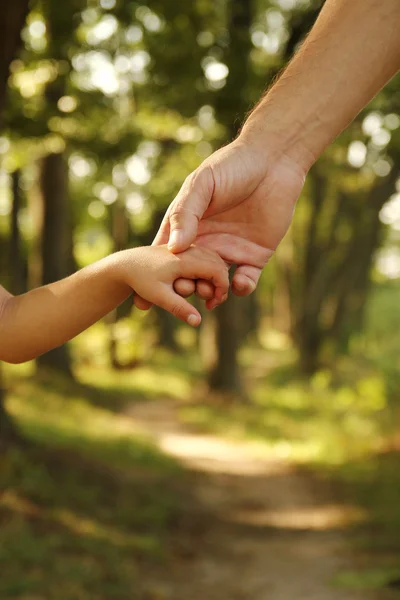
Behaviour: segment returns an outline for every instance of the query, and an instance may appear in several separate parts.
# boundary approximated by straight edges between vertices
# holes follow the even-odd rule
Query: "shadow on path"
[[[150,436],[163,451],[179,459],[189,471],[190,492],[185,517],[179,525],[165,565],[154,572],[154,582],[146,585],[141,594],[145,600],[356,600],[386,600],[390,595],[349,591],[333,587],[332,581],[339,571],[355,567],[349,548],[346,528],[364,517],[355,507],[336,504],[326,487],[306,473],[285,462],[268,457],[260,446],[245,442],[228,441],[214,435],[199,435],[179,421],[177,404],[167,400],[132,405],[126,412],[145,433]]]

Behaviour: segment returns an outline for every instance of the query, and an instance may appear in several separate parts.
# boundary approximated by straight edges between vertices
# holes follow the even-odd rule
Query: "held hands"
[[[205,248],[191,247],[183,253],[173,254],[164,246],[153,246],[133,249],[118,253],[118,263],[117,272],[122,281],[133,289],[136,294],[151,304],[155,304],[171,313],[176,317],[193,326],[198,326],[201,321],[200,313],[186,300],[175,292],[174,287],[175,281],[180,278],[194,281],[200,279],[210,283],[214,292],[213,298],[207,300],[206,305],[210,309],[226,300],[228,295],[229,287],[229,278],[228,267],[216,252]]]
[[[169,207],[154,243],[167,244],[171,252],[179,252],[188,247],[191,243],[214,250],[229,264],[238,264],[232,283],[232,292],[239,296],[246,296],[255,290],[263,268],[271,257],[288,229],[293,216],[295,205],[304,183],[306,171],[297,161],[278,150],[278,141],[271,136],[269,145],[264,134],[252,134],[251,140],[244,133],[231,144],[217,151],[186,179],[178,195]],[[175,285],[176,292],[186,297],[195,292],[204,299],[212,298],[214,292],[208,281],[193,282],[180,278]],[[138,308],[147,309],[152,305],[137,295],[134,302]],[[268,146],[275,150],[267,150]]]
[[[175,292],[173,286],[176,279],[182,277],[188,280],[204,279],[210,283],[215,291],[215,297],[207,303],[209,307],[226,299],[229,287],[228,268],[222,259],[213,251],[194,247],[180,254],[174,255],[164,246],[152,246],[128,250],[116,253],[86,267],[64,279],[17,296],[13,296],[0,286],[0,359],[15,364],[31,360],[71,339],[98,321],[131,295],[132,290],[141,295],[147,302],[156,304],[193,326],[199,325],[201,317],[198,311]]]

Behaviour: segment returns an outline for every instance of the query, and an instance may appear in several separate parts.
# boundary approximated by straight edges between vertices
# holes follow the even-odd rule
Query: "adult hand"
[[[178,195],[169,207],[154,243],[159,244],[168,243],[171,250],[176,253],[184,250],[194,243],[215,250],[227,263],[238,265],[232,281],[232,290],[236,295],[246,296],[255,290],[262,270],[272,255],[288,229],[293,215],[295,204],[304,183],[306,169],[289,156],[265,149],[265,137],[259,141],[242,135],[229,145],[219,150],[203,162],[199,168],[187,177]],[[185,297],[196,291],[193,282],[178,280],[175,284],[176,291]],[[209,283],[198,281],[196,294],[205,299],[210,299],[214,293]],[[137,297],[136,302],[138,308],[147,309],[151,305]],[[209,300],[208,308],[212,308],[217,304],[216,300]]]
[[[326,0],[314,27],[280,78],[262,99],[247,121],[239,139],[214,154],[189,176],[169,209],[155,243],[169,243],[170,249],[175,252],[185,249],[194,241],[214,249],[228,262],[239,265],[234,277],[232,287],[234,294],[246,295],[255,289],[261,270],[276,248],[289,226],[295,205],[309,167],[330,143],[400,68],[400,37],[397,32],[400,15],[400,0],[352,0]],[[194,289],[179,281],[175,288],[181,293]],[[196,290],[205,298],[205,289],[199,282]],[[138,300],[138,307],[149,307]]]

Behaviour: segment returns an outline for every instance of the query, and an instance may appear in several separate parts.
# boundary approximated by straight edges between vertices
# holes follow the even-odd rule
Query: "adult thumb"
[[[195,240],[197,236],[197,232],[199,220],[196,216],[188,210],[180,207],[179,212],[170,214],[170,233],[168,245],[168,249],[173,252],[178,253],[188,249]]]
[[[193,172],[185,181],[178,195],[171,206],[169,214],[169,221],[170,231],[168,247],[173,253],[181,252],[189,248],[195,240],[197,236],[199,222],[210,204],[214,190],[214,179],[211,167],[200,167],[197,171]]]

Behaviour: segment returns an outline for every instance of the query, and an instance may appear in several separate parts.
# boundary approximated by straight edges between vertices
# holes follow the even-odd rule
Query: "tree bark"
[[[217,350],[218,348],[217,362],[209,377],[209,387],[214,391],[228,394],[239,397],[243,395],[243,388],[238,361],[239,337],[240,324],[238,317],[240,313],[237,306],[241,299],[231,295],[228,300],[216,310],[217,316]]]
[[[179,352],[179,347],[175,337],[176,325],[176,321],[172,315],[159,307],[155,307],[155,311],[157,320],[158,337],[158,341],[159,345],[175,353]]]
[[[251,47],[250,29],[252,19],[251,0],[231,0],[228,7],[229,13],[229,22],[228,26],[230,41],[224,60],[230,70],[225,87],[219,92],[216,102],[216,113],[218,118],[226,127],[228,140],[233,139],[237,134],[240,128],[242,119],[248,108],[249,102],[246,96],[246,79],[244,75],[249,72],[248,63]],[[217,363],[214,369],[210,374],[208,383],[212,390],[240,395],[243,389],[238,361],[238,353],[241,342],[241,330],[237,327],[241,308],[236,298],[230,297],[227,302],[216,311],[217,317],[217,346],[218,350]]]
[[[3,114],[6,100],[7,84],[9,73],[9,67],[13,59],[15,58],[20,41],[20,35],[28,10],[29,0],[13,0],[13,2],[3,2],[0,11],[0,131],[3,126]]]
[[[43,160],[41,175],[41,189],[44,209],[43,214],[42,248],[42,283],[45,285],[66,277],[70,272],[73,261],[72,254],[72,218],[68,194],[68,173],[63,154],[54,154],[47,155]],[[67,344],[49,352],[38,359],[38,369],[48,369],[59,372],[72,378],[71,362]]]
[[[125,205],[122,198],[118,198],[116,202],[110,207],[110,233],[113,240],[113,251],[118,252],[125,249],[129,246],[130,227]],[[130,316],[133,304],[133,295],[111,312],[107,320],[109,337],[109,346],[110,363],[114,369],[118,369],[129,368],[130,365],[136,366],[137,362],[135,359],[131,363],[125,364],[121,363],[118,357],[118,338],[116,334],[117,323],[122,319]]]
[[[383,229],[379,217],[380,210],[392,192],[399,173],[395,167],[385,179],[377,179],[366,198],[361,198],[358,190],[352,193],[336,190],[335,212],[328,223],[321,209],[321,196],[333,199],[327,192],[327,181],[314,170],[309,174],[312,181],[310,201],[312,205],[305,241],[304,260],[291,269],[290,277],[295,282],[296,298],[292,304],[295,311],[294,341],[299,352],[300,370],[307,375],[311,375],[325,362],[331,360],[336,356],[348,352],[351,337],[361,329],[365,305],[370,282],[371,268],[375,251],[379,246]],[[350,232],[346,241],[339,235],[343,228]],[[324,240],[317,236],[316,232],[324,232]]]
[[[0,11],[0,131],[2,130],[4,121],[3,116],[7,91],[7,84],[9,73],[9,67],[17,52],[20,41],[20,33],[28,11],[28,4],[29,0],[15,0],[11,3],[3,2]],[[0,445],[7,445],[9,440],[18,437],[16,429],[12,421],[6,412],[4,404],[5,396],[5,389],[3,383],[1,365],[0,366]]]
[[[20,171],[15,171],[12,175],[12,208],[10,222],[9,260],[10,288],[10,292],[15,295],[21,294],[26,291],[26,266],[23,253],[21,233],[19,226],[19,220],[20,210],[22,206],[22,198],[20,186]]]
[[[5,404],[6,390],[5,390],[2,366],[0,363],[0,451],[2,451],[14,443],[21,440],[18,430],[13,421],[6,411]]]

